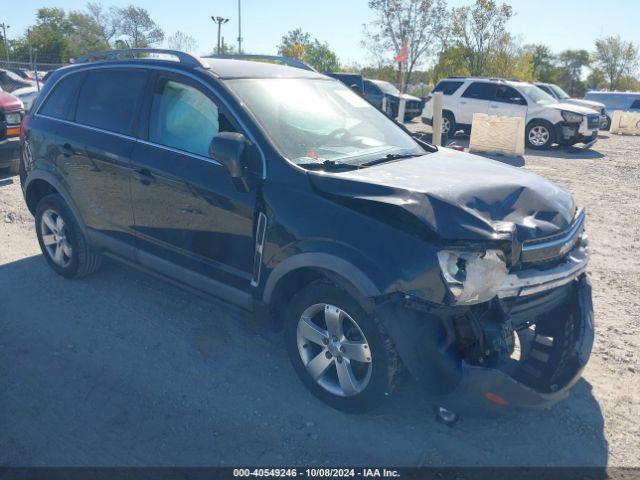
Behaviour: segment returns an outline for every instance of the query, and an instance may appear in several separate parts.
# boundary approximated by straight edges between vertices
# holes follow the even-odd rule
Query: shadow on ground
[[[247,315],[222,303],[199,298],[156,279],[114,263],[106,263],[100,273],[83,280],[65,280],[52,273],[40,255],[0,266],[0,439],[0,465],[132,466],[147,465],[215,466],[220,465],[342,465],[607,466],[608,446],[603,434],[603,417],[588,382],[580,380],[570,398],[551,410],[509,414],[492,418],[463,418],[451,429],[434,421],[430,405],[410,380],[405,381],[382,408],[367,415],[349,415],[327,408],[306,392],[288,363],[279,334],[252,321]]]

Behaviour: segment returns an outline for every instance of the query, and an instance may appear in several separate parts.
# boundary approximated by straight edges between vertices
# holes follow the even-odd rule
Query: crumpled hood
[[[598,111],[603,108],[605,108],[605,104],[595,101],[586,100],[580,99],[568,99],[562,101],[569,104],[576,105]]]
[[[19,110],[23,108],[23,104],[18,98],[11,94],[0,90],[0,111],[14,111]]]
[[[441,148],[438,152],[343,173],[309,173],[310,180],[318,191],[370,214],[374,212],[397,225],[399,219],[418,219],[425,227],[425,235],[431,233],[440,239],[455,240],[490,240],[504,237],[504,233],[510,230],[510,224],[514,224],[518,240],[522,240],[555,234],[569,227],[575,215],[575,206],[570,193],[545,179],[528,171],[474,155]]]
[[[593,111],[593,109],[585,107],[570,103],[565,103],[559,102],[561,103],[555,103],[547,105],[558,110],[563,110],[584,115],[598,113]]]

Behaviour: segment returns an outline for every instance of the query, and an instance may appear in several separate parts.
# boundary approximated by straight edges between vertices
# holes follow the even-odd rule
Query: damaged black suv
[[[341,83],[305,68],[236,59],[195,58],[181,52],[145,51],[146,58],[117,58],[140,51],[122,51],[97,54],[53,73],[23,124],[20,176],[25,200],[34,217],[38,240],[47,263],[63,277],[80,277],[97,270],[104,255],[119,259],[257,313],[270,315],[284,331],[288,353],[298,375],[313,394],[334,407],[355,412],[373,407],[392,391],[396,377],[406,368],[438,405],[455,410],[551,405],[566,395],[588,361],[594,337],[590,286],[586,271],[588,252],[584,213],[566,191],[528,171],[422,142]],[[179,61],[149,57],[149,52],[174,56]]]

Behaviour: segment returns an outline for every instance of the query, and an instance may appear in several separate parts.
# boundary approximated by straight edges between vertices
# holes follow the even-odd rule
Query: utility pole
[[[227,18],[222,17],[218,16],[214,17],[215,16],[211,16],[211,19],[218,25],[217,38],[217,54],[220,55],[221,53],[221,26],[229,21],[229,19]]]
[[[242,37],[241,16],[241,0],[238,0],[238,40],[237,38],[238,44],[238,53],[242,55]]]
[[[6,32],[7,29],[11,27],[8,25],[3,22],[4,23],[0,23],[0,27],[2,28],[3,32],[3,39],[6,56],[7,68],[9,68],[9,47]]]

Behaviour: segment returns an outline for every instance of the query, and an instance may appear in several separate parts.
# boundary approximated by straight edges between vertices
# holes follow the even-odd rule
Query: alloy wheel
[[[297,325],[297,345],[301,360],[309,375],[325,390],[337,396],[348,397],[356,395],[366,388],[371,378],[372,368],[372,359],[369,344],[363,332],[356,322],[348,313],[334,305],[319,303],[308,307],[302,314]]]
[[[550,133],[548,129],[544,126],[540,125],[535,125],[529,132],[528,139],[531,144],[538,147],[544,146],[548,142],[550,137]]]
[[[451,127],[451,124],[448,118],[444,117],[442,119],[441,129],[441,133],[446,134],[448,134]]]
[[[73,250],[69,240],[65,223],[61,216],[57,212],[52,209],[48,209],[43,212],[40,225],[41,229],[42,241],[45,247],[47,253],[55,264],[65,269],[71,262]]]

